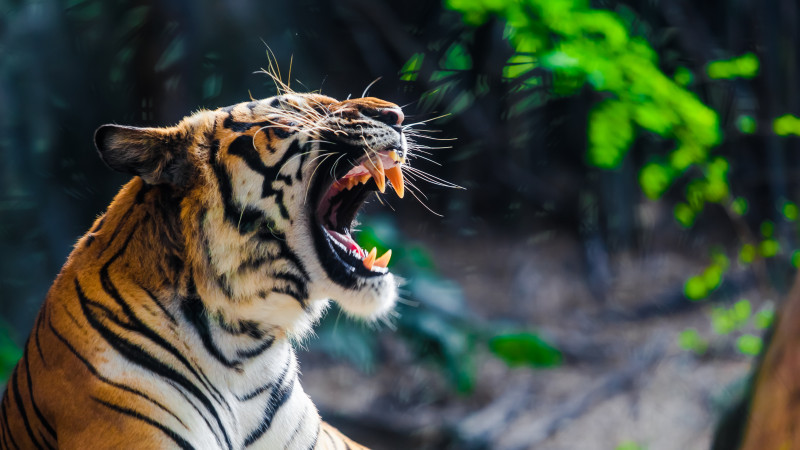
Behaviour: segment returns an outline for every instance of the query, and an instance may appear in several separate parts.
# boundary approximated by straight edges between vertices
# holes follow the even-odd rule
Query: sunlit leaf
[[[551,367],[560,364],[562,360],[562,353],[535,334],[527,333],[512,333],[510,334],[502,334],[494,336],[489,342],[489,347],[492,352],[512,366],[527,365],[535,367]]]
[[[678,345],[682,348],[700,355],[704,354],[708,348],[708,343],[705,339],[701,337],[697,330],[690,328],[681,332],[678,337]]]
[[[742,353],[746,355],[756,356],[761,352],[763,345],[763,341],[760,337],[750,334],[746,334],[739,337],[737,341],[737,349]]]
[[[590,163],[602,168],[614,168],[620,165],[632,142],[634,131],[626,105],[616,100],[607,100],[595,106],[590,114],[588,131],[589,147],[588,155]]]
[[[684,286],[684,293],[687,298],[691,300],[698,300],[706,298],[708,295],[709,290],[707,286],[705,281],[702,276],[694,276],[689,278],[686,282]]]
[[[715,61],[709,64],[707,68],[707,72],[710,78],[715,79],[748,78],[752,78],[757,74],[759,67],[759,61],[755,54],[751,53],[746,53],[744,55],[726,60]]]

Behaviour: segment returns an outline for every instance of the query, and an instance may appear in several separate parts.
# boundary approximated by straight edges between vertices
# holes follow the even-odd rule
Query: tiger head
[[[336,300],[347,313],[370,320],[385,316],[392,309],[397,297],[396,280],[386,267],[391,252],[381,256],[358,245],[352,236],[356,215],[366,199],[390,185],[400,198],[404,195],[403,171],[409,147],[401,124],[405,116],[399,106],[373,97],[339,101],[323,95],[290,93],[274,97],[196,113],[170,128],[140,128],[112,125],[99,127],[94,141],[104,162],[113,169],[141,177],[145,188],[168,191],[181,207],[172,213],[180,230],[182,269],[177,277],[180,295],[201,297],[208,315],[227,327],[252,322],[296,336],[304,334],[321,315],[330,298]]]

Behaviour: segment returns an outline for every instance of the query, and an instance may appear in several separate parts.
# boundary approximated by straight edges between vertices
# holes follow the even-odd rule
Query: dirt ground
[[[621,253],[609,257],[605,284],[592,283],[582,247],[575,238],[552,233],[498,237],[479,233],[469,237],[429,234],[418,237],[432,252],[443,275],[460,283],[472,311],[488,321],[510,321],[540,332],[565,353],[565,364],[553,369],[510,368],[487,352],[478,353],[479,368],[475,393],[459,396],[435,369],[418,364],[395,338],[386,335],[381,344],[387,361],[367,375],[347,364],[315,352],[301,353],[304,387],[326,418],[357,439],[378,449],[440,448],[543,449],[547,450],[614,449],[628,442],[649,450],[708,449],[714,425],[721,411],[741,387],[753,360],[734,351],[731,339],[712,334],[708,305],[685,304],[680,291],[686,279],[702,270],[707,252],[694,250],[688,245]],[[691,326],[712,339],[710,351],[702,358],[678,347],[678,334]],[[757,299],[756,292],[741,292],[746,298]]]

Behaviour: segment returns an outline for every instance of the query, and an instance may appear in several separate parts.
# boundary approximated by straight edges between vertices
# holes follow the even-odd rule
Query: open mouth
[[[314,239],[323,266],[333,280],[345,285],[352,285],[356,282],[354,275],[365,277],[379,276],[387,273],[387,266],[391,257],[391,250],[387,250],[383,255],[378,256],[375,248],[368,250],[361,247],[352,237],[352,229],[357,214],[366,199],[375,191],[385,192],[388,184],[401,199],[404,195],[404,182],[401,167],[403,163],[403,152],[395,150],[384,150],[364,156],[355,162],[354,166],[343,175],[324,181],[329,186],[322,194],[314,212],[316,227]]]

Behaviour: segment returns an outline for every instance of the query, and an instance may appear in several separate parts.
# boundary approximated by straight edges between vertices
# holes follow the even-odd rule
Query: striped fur
[[[301,386],[292,341],[304,337],[334,297],[347,312],[371,320],[390,312],[396,297],[396,283],[390,273],[365,278],[332,270],[324,264],[313,242],[313,200],[323,188],[314,183],[321,173],[335,171],[334,161],[344,164],[367,150],[406,143],[398,127],[381,121],[381,111],[399,111],[398,106],[372,97],[340,102],[317,94],[292,94],[196,113],[172,128],[100,127],[95,140],[103,160],[113,169],[134,175],[77,245],[50,290],[0,405],[0,449],[56,448],[71,449],[193,448],[198,449],[363,449],[324,422]]]

